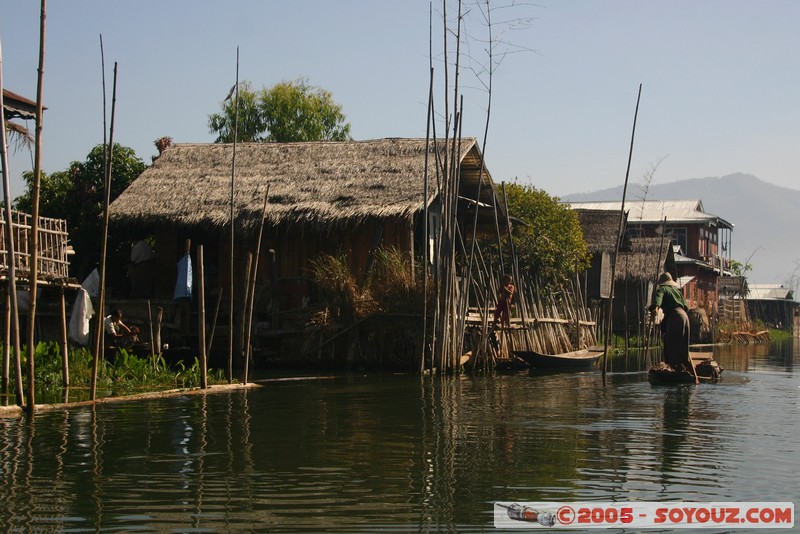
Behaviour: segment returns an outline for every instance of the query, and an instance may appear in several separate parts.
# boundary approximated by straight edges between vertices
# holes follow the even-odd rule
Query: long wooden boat
[[[534,368],[545,369],[577,369],[590,367],[602,355],[602,351],[591,350],[587,348],[570,352],[557,354],[544,354],[534,351],[514,351],[514,355],[522,359]]]

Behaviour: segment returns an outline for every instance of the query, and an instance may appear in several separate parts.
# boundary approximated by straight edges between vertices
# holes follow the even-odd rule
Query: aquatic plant
[[[178,362],[171,367],[162,356],[150,357],[139,357],[122,348],[98,361],[97,388],[108,396],[113,396],[135,392],[156,391],[170,389],[199,387],[201,371],[199,361],[196,357],[193,365],[187,368],[183,362]],[[34,354],[36,364],[35,369],[36,398],[56,401],[62,398],[63,383],[61,346],[55,342],[39,342],[36,347]],[[69,373],[71,390],[85,390],[90,387],[92,378],[93,355],[87,348],[75,347],[69,350]],[[208,384],[226,382],[222,370],[208,370]],[[16,392],[12,368],[9,385],[13,396]],[[26,369],[27,353],[26,348],[22,353],[23,369]]]

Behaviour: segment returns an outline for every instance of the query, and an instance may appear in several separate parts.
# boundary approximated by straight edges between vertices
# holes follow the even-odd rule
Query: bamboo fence
[[[39,279],[47,281],[62,281],[68,279],[68,236],[66,220],[38,217],[38,252],[37,259]],[[31,254],[29,248],[29,234],[31,227],[31,215],[16,211],[11,211],[11,227],[14,243],[14,264],[18,278],[29,278],[31,273]],[[6,238],[6,215],[0,212],[0,275],[6,276],[10,265],[10,260]]]

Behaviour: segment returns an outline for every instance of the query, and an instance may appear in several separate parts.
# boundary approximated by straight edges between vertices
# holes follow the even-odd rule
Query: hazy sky
[[[643,87],[630,180],[639,180],[652,164],[665,157],[654,177],[655,183],[744,172],[778,185],[798,189],[800,130],[800,2],[793,0],[710,0],[660,1],[540,0],[493,12],[494,30],[510,47],[497,42],[495,52],[509,51],[495,72],[486,154],[487,165],[495,180],[528,182],[557,196],[620,185],[624,180],[638,85]],[[235,81],[236,48],[240,46],[240,77],[258,88],[301,77],[332,92],[348,117],[354,138],[425,137],[429,63],[429,2],[420,0],[247,0],[227,1],[187,0],[119,2],[104,0],[73,0],[48,2],[44,100],[43,169],[48,172],[66,169],[72,160],[83,161],[92,147],[104,139],[99,35],[103,35],[109,96],[114,61],[119,64],[115,141],[133,148],[146,163],[155,152],[154,139],[170,135],[177,143],[214,141],[206,123]],[[39,1],[4,0],[0,20],[5,88],[35,99],[38,55]],[[479,81],[464,71],[464,136],[483,138],[488,96]],[[434,61],[437,110],[444,110],[441,2],[434,2]],[[486,28],[478,23],[480,9],[472,3],[468,19],[473,66],[486,62]],[[11,160],[14,194],[20,193],[19,174],[31,168],[31,155],[18,151]],[[499,22],[515,20],[513,28]]]

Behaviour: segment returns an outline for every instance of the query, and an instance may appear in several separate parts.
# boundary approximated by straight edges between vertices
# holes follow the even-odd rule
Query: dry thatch
[[[663,240],[659,237],[649,238],[638,237],[630,239],[630,249],[626,251],[621,251],[618,259],[616,275],[617,280],[632,279],[632,280],[653,281],[665,268],[674,272],[674,260],[669,240]]]
[[[322,227],[358,222],[368,218],[407,217],[423,208],[423,179],[425,171],[425,139],[384,139],[370,141],[283,143],[243,143],[236,146],[235,211],[238,225],[252,229],[259,221],[265,193],[269,185],[268,224],[308,224]],[[233,144],[177,144],[170,147],[115,200],[110,209],[111,219],[118,224],[150,225],[168,223],[187,225],[228,226],[230,219],[230,196]],[[461,194],[475,198],[481,156],[475,139],[466,139],[461,142]],[[435,155],[432,147],[428,163],[429,183],[429,201],[436,189]],[[487,173],[480,200],[484,203],[494,204],[494,190]]]
[[[619,211],[583,209],[574,209],[578,216],[579,221],[587,247],[588,251],[593,254],[604,252],[614,252],[616,247],[616,237],[619,230]]]

